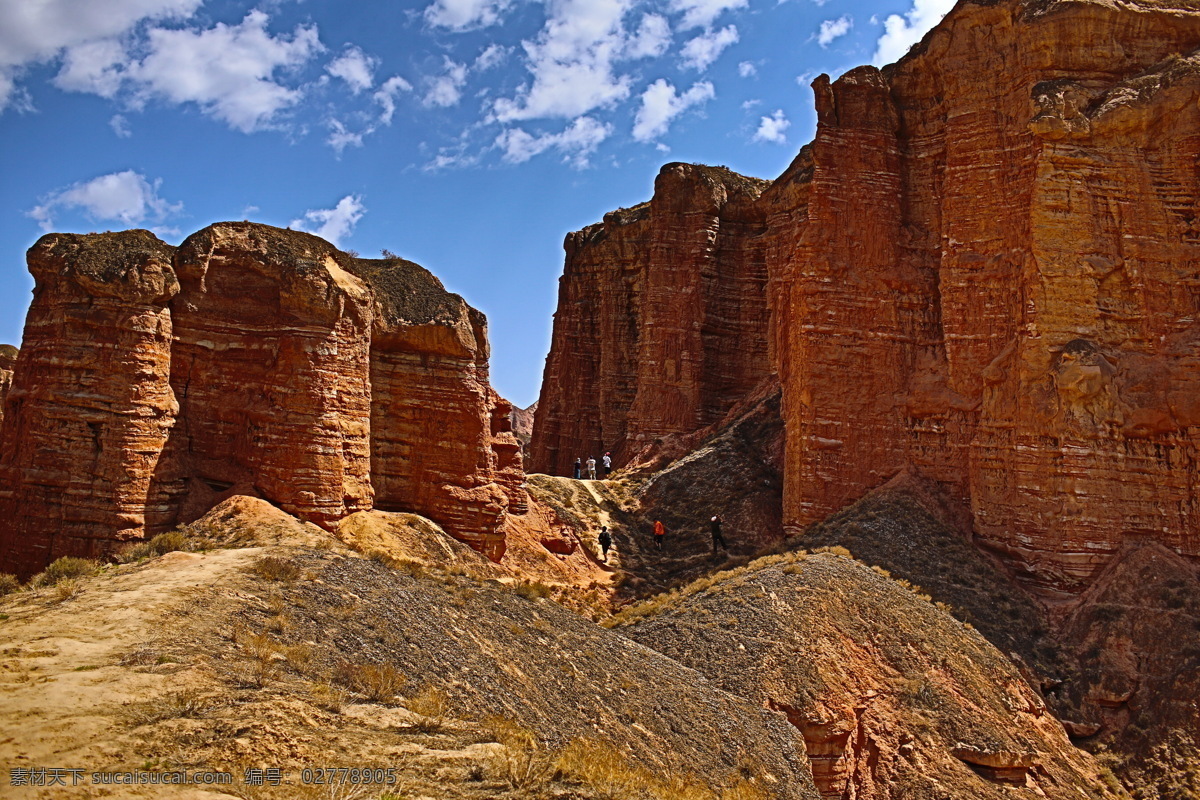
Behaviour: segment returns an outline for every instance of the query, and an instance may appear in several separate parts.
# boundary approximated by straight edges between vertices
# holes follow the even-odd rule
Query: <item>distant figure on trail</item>
[[[728,547],[722,535],[722,520],[719,513],[711,517],[710,524],[712,537],[713,551],[713,555],[717,554],[718,543],[722,549],[728,551]]]
[[[612,460],[610,452],[606,452],[602,458],[603,469],[603,473],[606,479],[612,471]]]
[[[665,527],[661,521],[662,520],[656,520],[654,527],[654,538],[657,549],[661,550],[663,546],[663,542],[665,537]]]
[[[574,464],[574,479],[578,480],[581,479],[582,466],[582,462],[581,458],[577,458]]]
[[[596,480],[596,465],[597,463],[594,456],[590,456],[586,463],[587,466],[588,478],[592,480]]]
[[[608,552],[612,545],[612,538],[606,526],[602,526],[601,530],[598,536],[598,543],[602,550],[603,557],[603,561],[607,563],[607,558]]]

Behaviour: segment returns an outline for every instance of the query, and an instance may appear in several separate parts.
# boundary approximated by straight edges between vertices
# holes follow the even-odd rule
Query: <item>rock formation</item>
[[[620,467],[638,447],[665,435],[689,433],[716,421],[771,371],[767,355],[767,312],[760,299],[767,283],[762,259],[745,257],[746,230],[755,226],[754,204],[766,183],[724,169],[671,163],[660,171],[651,202],[607,214],[604,222],[566,236],[567,258],[531,447],[531,466],[538,471],[567,475],[574,460],[611,451]]]
[[[375,506],[381,510],[414,512],[426,516],[497,561],[504,553],[503,519],[508,512],[524,513],[526,502],[520,446],[510,428],[511,405],[499,398],[488,383],[488,347],[485,317],[457,295],[447,292],[437,278],[420,266],[401,259],[355,260],[348,267],[374,290],[378,306],[371,342],[371,377],[372,477],[376,489]]]
[[[14,370],[18,354],[18,349],[10,345],[0,345],[0,423],[2,423],[4,403],[11,385]]]
[[[35,280],[34,295],[0,430],[0,571],[28,575],[62,555],[99,556],[119,541],[142,537],[158,460],[179,409],[169,383],[172,325],[168,304],[179,288],[172,265],[172,249],[146,230],[87,235],[46,234],[30,249],[27,262]]]
[[[503,555],[505,515],[527,509],[520,446],[511,432],[510,409],[488,386],[486,319],[419,266],[398,260],[375,262],[354,259],[313,235],[249,223],[220,223],[190,236],[175,250],[147,232],[44,236],[28,253],[36,288],[0,429],[0,571],[29,575],[61,555],[102,556],[120,543],[194,520],[226,497],[251,494],[329,530],[345,516],[374,507],[424,514],[496,561]]]
[[[1200,139],[1200,10],[1184,0],[1113,3],[1106,0],[963,0],[907,57],[881,70],[869,66],[815,81],[817,137],[769,187],[708,168],[667,165],[650,203],[608,215],[603,223],[571,235],[533,441],[533,467],[562,474],[574,457],[613,443],[626,458],[631,443],[703,429],[758,378],[774,371],[782,385],[786,435],[783,526],[795,534],[910,467],[942,483],[971,512],[978,541],[1002,553],[1029,586],[1058,597],[1078,594],[1125,543],[1153,539],[1188,557],[1199,557],[1200,277]]]

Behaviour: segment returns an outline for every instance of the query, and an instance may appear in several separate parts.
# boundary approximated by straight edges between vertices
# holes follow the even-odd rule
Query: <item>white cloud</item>
[[[240,131],[249,132],[272,126],[278,114],[301,100],[302,92],[274,81],[276,70],[300,67],[323,49],[315,27],[297,26],[291,37],[274,37],[266,31],[267,15],[260,11],[252,11],[236,26],[221,24],[206,30],[179,30],[153,29],[148,32],[149,55],[139,63],[130,66],[127,72],[137,84],[138,94],[143,98],[159,97],[174,103],[196,103],[204,112],[221,120]]]
[[[740,77],[745,78],[752,77],[757,74],[757,68],[752,62],[746,61],[741,61],[738,66],[738,72]]]
[[[340,248],[340,242],[345,236],[349,235],[366,211],[360,195],[347,195],[340,200],[333,209],[317,209],[306,211],[303,218],[293,220],[289,227],[298,230],[310,232],[327,240],[335,246]]]
[[[781,109],[777,109],[771,116],[764,116],[760,118],[760,124],[752,138],[756,141],[771,142],[781,144],[786,144],[785,131],[789,128],[791,123],[786,117]]]
[[[422,101],[426,107],[448,107],[456,105],[461,99],[463,87],[466,81],[467,70],[465,64],[455,62],[448,57],[444,57],[445,74],[428,79],[428,89]]]
[[[347,146],[362,147],[363,143],[363,137],[373,132],[373,128],[368,128],[365,132],[356,133],[349,131],[338,119],[330,119],[328,123],[330,130],[330,134],[326,141],[335,151],[339,156]]]
[[[512,49],[493,43],[483,50],[473,63],[472,67],[475,71],[480,72],[488,70],[500,65],[507,58]]]
[[[353,94],[358,94],[364,90],[370,89],[374,84],[373,72],[378,63],[376,59],[365,54],[360,48],[353,46],[348,46],[344,53],[326,67],[328,73],[345,81],[349,86]]]
[[[57,209],[79,208],[93,221],[117,221],[127,226],[138,225],[149,219],[158,222],[182,210],[182,204],[172,204],[159,196],[158,191],[161,181],[157,180],[152,184],[142,175],[131,170],[101,176],[85,182],[79,182],[43,198],[41,203],[28,213],[47,232],[54,227],[54,215]]]
[[[626,54],[631,58],[658,57],[666,51],[671,42],[671,32],[668,20],[663,16],[656,14],[645,14],[637,31],[629,41]]]
[[[115,134],[120,138],[129,138],[133,135],[129,127],[127,119],[121,114],[116,114],[110,119],[109,123]]]
[[[612,125],[601,123],[590,116],[577,117],[562,133],[533,136],[521,128],[507,129],[498,136],[495,142],[504,152],[503,158],[510,163],[522,163],[552,148],[564,153],[564,159],[578,168],[586,167],[590,156],[602,142],[612,134]]]
[[[74,0],[8,0],[0,3],[0,111],[19,104],[22,93],[14,81],[23,66],[55,59],[65,50],[107,40],[116,40],[145,20],[177,19],[190,17],[204,0]],[[81,63],[90,61],[86,54],[77,58]]]
[[[90,42],[70,48],[66,51],[63,66],[54,79],[55,85],[64,90],[91,93],[110,98],[118,92],[124,79],[124,71],[128,57],[120,42],[111,39]]]
[[[730,25],[722,29],[707,32],[687,42],[681,52],[681,64],[686,68],[691,68],[702,71],[715,61],[725,49],[739,40],[738,30],[735,25]]]
[[[461,31],[493,25],[500,20],[500,14],[508,8],[509,0],[437,0],[425,9],[424,17],[429,24],[457,31]]]
[[[670,0],[670,10],[684,15],[681,25],[683,29],[702,27],[708,30],[716,18],[726,11],[746,7],[749,0]]]
[[[692,106],[706,102],[715,96],[713,85],[706,81],[697,83],[681,95],[677,95],[675,87],[664,79],[659,79],[648,87],[642,95],[642,104],[636,115],[632,134],[637,141],[646,142],[656,139],[666,133],[672,120]]]
[[[913,0],[912,8],[903,15],[889,15],[884,21],[884,32],[877,41],[877,48],[871,63],[880,66],[898,60],[951,10],[956,0]]]
[[[848,15],[844,15],[836,19],[826,20],[821,23],[817,38],[818,42],[821,47],[826,47],[836,39],[845,35],[849,32],[853,24],[852,18]]]
[[[621,21],[634,0],[549,0],[550,17],[535,39],[522,42],[528,67],[533,76],[532,85],[521,86],[514,98],[498,98],[493,105],[492,120],[503,122],[551,117],[576,119],[594,109],[609,106],[628,97],[630,93],[630,78],[614,74],[614,63],[628,54],[628,39]]]
[[[373,98],[382,108],[380,122],[386,125],[390,125],[396,109],[396,97],[399,93],[411,91],[413,87],[408,81],[399,76],[394,76],[383,83],[378,90],[374,93]]]

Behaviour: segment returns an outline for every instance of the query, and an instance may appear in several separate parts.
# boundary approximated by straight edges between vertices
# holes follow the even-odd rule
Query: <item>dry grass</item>
[[[217,697],[204,695],[197,689],[189,689],[170,693],[164,696],[150,700],[127,703],[122,708],[122,718],[132,728],[178,718],[201,718],[212,710],[224,704]]]
[[[341,661],[335,666],[332,677],[332,682],[341,685],[374,702],[386,705],[398,705],[398,695],[402,692],[408,678],[391,664],[363,664],[346,661]]]
[[[116,560],[121,563],[128,563],[163,555],[169,552],[180,551],[185,551],[193,549],[186,534],[178,529],[157,535],[147,541],[128,544],[117,553]]]
[[[0,573],[0,597],[16,592],[21,588],[21,584],[18,578],[14,575],[6,573]]]
[[[417,731],[425,733],[435,733],[441,731],[445,724],[450,708],[449,697],[444,691],[434,685],[429,684],[405,704],[408,710],[422,717],[413,727]]]
[[[77,578],[61,578],[54,585],[54,589],[53,598],[55,602],[64,602],[75,598],[83,593],[83,589],[82,582]]]
[[[255,563],[252,568],[253,573],[267,580],[282,582],[288,584],[295,582],[301,575],[300,567],[289,560],[273,556],[266,556]]]
[[[489,758],[489,772],[512,789],[529,791],[545,785],[549,780],[553,767],[553,761],[535,734],[514,720],[501,716],[492,716],[484,721],[493,738],[502,747]]]

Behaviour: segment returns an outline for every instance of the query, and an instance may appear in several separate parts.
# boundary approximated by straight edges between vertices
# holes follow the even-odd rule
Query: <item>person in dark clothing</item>
[[[608,552],[612,545],[612,538],[606,526],[602,526],[601,530],[598,536],[598,542],[603,554],[603,559],[606,563]]]
[[[581,479],[582,467],[582,462],[581,458],[577,458],[574,464],[574,479],[578,480]]]
[[[661,521],[662,520],[657,520],[654,525],[654,537],[656,548],[661,550],[663,546],[663,542],[665,538],[665,527]]]
[[[712,537],[713,551],[713,555],[717,554],[718,544],[723,549],[728,551],[728,547],[722,535],[722,520],[719,514],[712,516],[710,521],[710,525]]]

